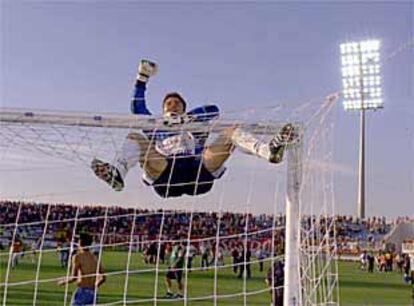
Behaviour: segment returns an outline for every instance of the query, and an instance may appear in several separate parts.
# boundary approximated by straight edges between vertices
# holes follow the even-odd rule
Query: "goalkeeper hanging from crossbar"
[[[164,198],[181,196],[185,194],[190,196],[204,194],[211,190],[215,180],[220,178],[226,170],[224,164],[231,155],[236,147],[246,153],[255,155],[275,164],[282,162],[285,149],[297,141],[298,137],[297,129],[290,123],[283,126],[269,142],[264,141],[240,127],[236,126],[223,129],[215,140],[208,144],[206,142],[209,136],[209,132],[189,131],[178,128],[174,130],[145,130],[138,132],[130,132],[127,136],[119,153],[115,156],[113,165],[95,158],[91,163],[91,167],[95,174],[117,191],[121,191],[124,187],[125,179],[129,170],[139,163],[143,171],[143,180],[145,184],[153,187],[157,194]],[[187,111],[187,104],[184,98],[177,92],[166,93],[162,103],[162,112],[165,124],[179,126],[188,122],[200,122],[208,124],[219,116],[219,108],[215,105],[205,105]],[[131,104],[131,110],[133,114],[142,115],[152,115],[146,106],[145,95],[148,80],[156,74],[158,69],[157,64],[148,60],[141,60],[138,67],[138,72]]]

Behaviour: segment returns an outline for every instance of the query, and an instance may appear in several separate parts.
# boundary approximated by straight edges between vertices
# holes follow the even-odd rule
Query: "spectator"
[[[196,255],[197,250],[193,244],[189,244],[191,245],[187,248],[187,267],[189,271],[190,273],[192,268],[192,263],[193,259]]]
[[[390,251],[386,251],[385,256],[384,254],[385,258],[385,271],[388,272],[392,272],[393,266],[393,257],[391,252]]]
[[[236,275],[239,267],[240,259],[240,253],[239,249],[236,244],[235,247],[234,245],[231,252],[232,260],[233,271]]]
[[[174,246],[170,256],[169,264],[165,279],[166,289],[167,289],[166,298],[183,298],[183,290],[182,277],[185,258],[184,259],[185,254],[184,249],[181,245]],[[173,280],[174,278],[177,282],[178,288],[178,292],[175,294],[173,294],[172,289],[172,284],[171,280]]]
[[[37,239],[32,241],[31,248],[31,262],[34,263],[37,259],[37,253],[40,249],[41,245],[41,237],[40,237]]]
[[[200,247],[201,259],[201,268],[206,269],[209,265],[208,254],[209,256],[209,249],[206,243],[204,242],[202,242]]]
[[[367,251],[365,250],[361,253],[360,258],[360,269],[361,271],[365,271],[366,270],[367,260]]]
[[[60,266],[63,268],[66,268],[68,263],[69,255],[69,245],[68,241],[64,238],[62,238],[57,244],[57,250],[56,250],[58,253]]]
[[[99,254],[101,249],[101,247],[99,243],[97,238],[95,237],[93,240],[92,245],[91,243],[90,249],[91,253],[97,258],[99,258]]]
[[[403,272],[403,268],[404,258],[401,253],[398,253],[395,258],[396,266],[397,264],[397,269],[401,275]]]
[[[247,273],[247,278],[251,279],[251,270],[250,266],[251,256],[251,251],[249,245],[245,250],[244,246],[243,246],[240,253],[239,262],[241,263],[239,267],[239,273],[238,278],[242,278],[245,270]]]
[[[374,269],[374,266],[375,258],[372,252],[370,252],[367,257],[368,265],[368,271],[369,273],[373,273]]]
[[[263,246],[261,246],[257,249],[256,253],[256,257],[259,262],[259,271],[262,272],[263,270],[264,265],[264,261],[266,257],[266,253]]]
[[[271,297],[271,306],[283,306],[283,298],[284,276],[284,263],[280,260],[274,262],[274,264],[268,269],[267,276],[265,280],[267,284],[270,289]]]
[[[386,264],[385,255],[381,252],[383,251],[380,251],[378,256],[377,259],[378,265],[378,269],[380,272],[384,272],[385,270]]]
[[[102,266],[98,265],[97,258],[89,252],[89,247],[92,242],[92,238],[87,234],[81,234],[79,240],[79,249],[77,254],[72,257],[72,271],[70,277],[59,280],[58,284],[61,286],[72,282],[77,281],[77,288],[72,297],[71,305],[84,306],[94,304],[96,304],[95,297],[96,296],[95,292],[96,288],[103,284],[106,280]]]
[[[404,269],[404,281],[408,283],[411,281],[412,281],[411,276],[411,267],[410,258],[408,254],[404,254],[403,257],[404,255],[403,271]]]
[[[166,244],[164,243],[160,243],[159,260],[163,265],[165,262],[166,246]]]
[[[22,257],[23,252],[23,248],[24,246],[22,241],[19,236],[16,235],[14,241],[11,240],[10,242],[10,246],[12,255],[11,267],[13,268],[17,267],[19,259],[20,258]]]

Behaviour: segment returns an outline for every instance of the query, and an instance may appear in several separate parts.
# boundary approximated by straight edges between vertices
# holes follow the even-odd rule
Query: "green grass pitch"
[[[402,282],[402,276],[396,272],[386,274],[377,272],[373,274],[359,271],[357,263],[339,262],[340,284],[340,305],[411,305],[411,287]],[[218,269],[217,278],[217,294],[230,296],[226,298],[221,298],[217,301],[217,305],[245,305],[270,305],[269,294],[266,290],[259,294],[247,295],[239,297],[231,296],[238,293],[261,290],[265,290],[266,286],[264,282],[265,272],[259,272],[257,264],[252,264],[252,271],[253,277],[245,282],[241,279],[237,279],[230,267]],[[157,288],[157,295],[160,299],[165,294],[164,279],[165,272],[159,272],[158,285],[155,286],[155,271],[137,271],[146,269],[151,270],[154,266],[144,264],[140,254],[134,253],[131,259],[127,295],[126,299],[133,302],[127,305],[154,305],[153,299],[155,287]],[[40,268],[37,301],[36,305],[54,306],[63,305],[64,295],[64,287],[57,286],[55,281],[43,282],[42,280],[65,276],[66,270],[59,266],[57,254],[53,252],[45,252],[42,257],[42,262]],[[106,272],[115,273],[108,276],[106,281],[99,290],[99,303],[111,303],[118,302],[122,305],[125,282],[125,274],[117,273],[126,270],[127,252],[104,251],[103,256],[103,264]],[[206,271],[194,271],[188,274],[188,293],[190,298],[205,296],[212,296],[203,300],[188,301],[187,305],[199,306],[214,305],[214,269]],[[33,305],[33,300],[35,288],[34,284],[10,286],[7,289],[7,305]],[[18,267],[10,271],[9,283],[23,282],[36,279],[37,264],[32,264],[30,258],[26,255],[19,263]],[[3,253],[0,259],[0,281],[4,283],[8,257]],[[185,305],[183,300],[170,301],[157,301],[157,305]],[[67,303],[68,304],[75,285],[71,284],[69,288]],[[0,303],[3,304],[4,286],[0,291]],[[195,266],[199,266],[199,256],[194,259]],[[136,302],[145,299],[149,300],[146,302]],[[159,267],[165,269],[163,265]]]

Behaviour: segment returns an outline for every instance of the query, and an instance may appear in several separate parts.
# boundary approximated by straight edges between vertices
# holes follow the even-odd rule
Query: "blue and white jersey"
[[[209,135],[208,132],[171,131],[158,129],[156,130],[145,130],[143,131],[149,140],[155,141],[155,147],[158,152],[165,156],[183,156],[200,155],[204,149],[206,141]],[[133,96],[131,103],[131,110],[133,114],[142,115],[153,115],[147,108],[145,99],[146,83],[142,82],[138,80],[135,85]],[[219,108],[215,105],[206,105],[190,110],[186,115],[191,118],[191,122],[207,122],[218,117],[219,113]]]

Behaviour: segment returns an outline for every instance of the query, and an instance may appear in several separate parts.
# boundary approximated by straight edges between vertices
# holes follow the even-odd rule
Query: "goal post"
[[[300,207],[300,191],[302,176],[302,141],[300,141],[287,151],[287,179],[286,202],[286,225],[285,260],[285,282],[284,305],[301,305],[301,300],[300,266],[299,256],[300,240],[300,215],[299,211]]]

